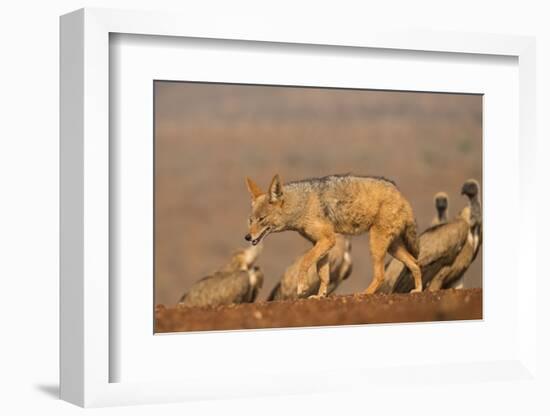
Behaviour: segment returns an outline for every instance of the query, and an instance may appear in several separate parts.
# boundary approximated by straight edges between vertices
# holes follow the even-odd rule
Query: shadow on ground
[[[41,392],[45,395],[55,399],[59,399],[59,385],[57,384],[37,384],[39,385],[35,385],[36,390],[40,391]]]

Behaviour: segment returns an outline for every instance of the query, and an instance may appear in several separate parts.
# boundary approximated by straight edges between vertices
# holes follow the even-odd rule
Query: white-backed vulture
[[[433,291],[446,288],[463,288],[463,278],[464,274],[478,254],[481,243],[482,235],[482,220],[481,205],[479,193],[479,185],[476,180],[471,179],[465,183],[462,189],[462,194],[466,195],[469,199],[470,203],[469,207],[465,208],[470,210],[469,214],[470,220],[470,227],[467,240],[459,254],[451,265],[443,267],[431,281],[427,289]]]
[[[478,253],[481,235],[481,206],[479,198],[479,184],[474,180],[467,180],[462,187],[462,193],[468,197],[469,201],[468,206],[462,209],[459,215],[453,220],[430,227],[420,235],[419,240],[420,250],[418,260],[422,273],[423,287],[433,290],[450,287],[461,278]],[[408,293],[412,287],[410,274],[398,260],[392,260],[386,267],[384,284],[380,291],[386,293],[396,292],[401,293]],[[437,281],[432,284],[432,280],[437,277]]]
[[[180,298],[179,305],[188,306],[214,306],[231,304],[236,303],[245,303],[254,302],[263,284],[263,274],[258,266],[253,266],[262,249],[262,245],[257,245],[242,249],[234,253],[229,263],[224,266],[218,271],[201,279],[192,285],[190,289]]]
[[[318,293],[320,282],[315,264],[308,270],[307,277],[307,289],[298,296],[297,290],[299,271],[302,256],[300,256],[287,268],[281,280],[273,289],[267,300],[279,300],[305,298],[316,295]],[[341,282],[349,277],[352,271],[351,248],[351,242],[349,238],[337,233],[335,246],[329,251],[328,255],[330,278],[327,294],[334,292]]]

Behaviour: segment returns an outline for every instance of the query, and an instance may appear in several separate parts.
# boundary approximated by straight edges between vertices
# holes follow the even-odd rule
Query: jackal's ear
[[[276,174],[273,178],[269,187],[269,196],[270,202],[275,202],[280,201],[283,195],[282,184],[280,178],[278,174]]]
[[[252,199],[256,199],[259,196],[263,194],[263,193],[257,184],[251,179],[247,177],[246,178],[246,182],[248,190],[252,197]]]

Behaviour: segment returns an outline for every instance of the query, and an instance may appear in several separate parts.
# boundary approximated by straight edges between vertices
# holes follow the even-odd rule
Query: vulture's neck
[[[447,213],[447,209],[445,208],[438,208],[438,218],[439,222],[447,222],[448,220]]]
[[[479,195],[477,195],[469,199],[471,212],[470,211],[472,225],[476,225],[480,224],[482,220],[481,203]]]

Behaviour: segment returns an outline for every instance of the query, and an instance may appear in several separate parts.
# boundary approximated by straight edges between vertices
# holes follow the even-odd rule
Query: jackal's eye
[[[249,227],[251,225],[253,221],[252,217],[249,217],[247,222],[248,222]]]
[[[259,216],[258,221],[261,223],[267,218],[264,216],[260,217]]]

